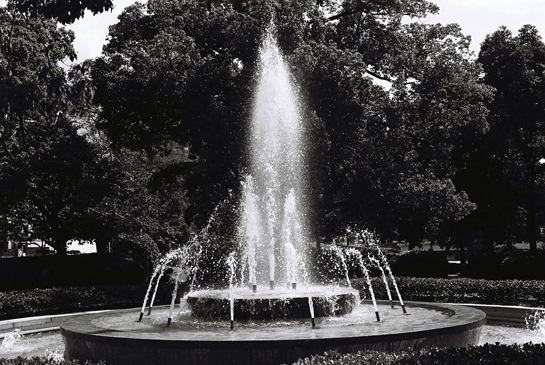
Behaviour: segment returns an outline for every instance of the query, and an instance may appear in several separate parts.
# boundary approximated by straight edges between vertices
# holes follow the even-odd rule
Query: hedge
[[[113,285],[109,286],[100,286],[65,288],[54,288],[0,292],[0,320],[41,315],[67,313],[90,310],[113,309],[136,307],[141,305],[147,288],[145,285]],[[171,297],[172,285],[160,285],[156,300],[156,304],[169,304]]]
[[[469,365],[473,364],[486,365],[506,364],[527,365],[545,364],[545,344],[530,344],[516,345],[486,344],[481,346],[457,347],[442,349],[435,349],[412,352],[378,352],[374,351],[343,354],[331,352],[322,355],[298,360],[294,365],[347,365],[351,364],[366,365],[376,364],[389,365],[449,365],[460,364]]]
[[[23,291],[0,292],[0,320],[30,316],[74,312],[88,310],[136,307],[141,305],[147,288],[147,285],[114,285],[68,288],[58,288],[38,289]],[[403,299],[409,301],[464,303],[534,306],[545,306],[545,282],[534,280],[492,280],[460,278],[445,279],[398,277],[396,280]],[[171,282],[160,285],[156,304],[168,304],[170,301],[172,286]],[[372,277],[373,289],[377,299],[389,299],[381,277]],[[352,286],[360,291],[361,299],[369,296],[366,283],[363,278],[351,279]],[[390,288],[393,299],[398,300],[391,281]]]
[[[440,278],[423,278],[397,277],[396,281],[402,296],[403,300],[412,301],[489,304],[506,305],[539,306],[545,306],[545,281],[535,280],[494,280],[459,278],[444,279]],[[373,289],[377,299],[388,299],[386,289],[381,278],[374,277],[372,281]],[[368,297],[367,286],[364,279],[353,279],[351,282],[353,287],[359,289],[362,298]],[[393,286],[390,281],[390,288],[393,298],[397,300]]]
[[[37,356],[29,358],[18,357],[14,359],[10,359],[0,358],[0,365],[106,365],[106,363],[99,361],[98,363],[94,363],[89,361],[81,362],[77,360],[68,361],[64,360],[60,360],[44,356]]]

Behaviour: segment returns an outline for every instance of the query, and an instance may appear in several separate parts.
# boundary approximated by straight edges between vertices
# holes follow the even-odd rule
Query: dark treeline
[[[1,236],[16,240],[41,239],[65,255],[67,240],[95,240],[99,251],[114,250],[151,256],[185,242],[192,233],[208,224],[209,216],[220,206],[213,232],[228,243],[236,220],[236,199],[247,165],[247,142],[259,45],[264,31],[274,20],[278,40],[300,93],[306,127],[307,205],[314,241],[328,240],[345,232],[346,226],[371,228],[384,241],[405,240],[414,248],[427,239],[447,247],[489,246],[527,241],[535,253],[544,219],[543,175],[545,151],[545,46],[535,27],[527,25],[515,35],[503,27],[486,38],[477,58],[469,52],[470,39],[461,33],[460,26],[401,21],[439,11],[435,5],[423,0],[342,1],[284,0],[153,0],[128,7],[111,28],[102,56],[65,69],[59,65],[64,59],[74,59],[73,34],[57,24],[71,22],[83,8],[98,11],[111,8],[111,1],[82,1],[69,17],[61,10],[10,0],[0,11],[0,219]]]

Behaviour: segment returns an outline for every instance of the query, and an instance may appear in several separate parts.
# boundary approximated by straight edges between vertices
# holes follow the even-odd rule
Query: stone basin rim
[[[198,338],[184,337],[184,331],[180,329],[162,332],[160,339],[156,333],[141,331],[123,331],[107,329],[95,326],[91,322],[89,318],[81,320],[76,319],[61,325],[61,332],[63,336],[80,339],[92,339],[97,342],[119,343],[132,342],[146,342],[168,347],[174,346],[189,347],[199,345],[218,348],[228,347],[235,343],[240,347],[265,346],[272,343],[280,346],[284,343],[289,346],[299,343],[327,341],[329,343],[340,342],[344,343],[349,342],[361,343],[366,342],[374,342],[382,340],[412,339],[454,333],[463,330],[471,330],[480,327],[485,323],[486,317],[485,313],[477,309],[440,303],[416,302],[404,302],[408,309],[415,306],[419,307],[452,311],[456,321],[452,322],[433,323],[427,328],[406,332],[398,332],[375,334],[368,335],[364,334],[354,335],[354,333],[346,335],[340,335],[334,332],[329,335],[324,331],[317,337],[302,336],[298,338],[293,337],[272,339],[255,337],[251,339],[242,339],[230,336],[227,329],[224,336],[209,340]],[[122,313],[133,312],[136,318],[138,312],[134,309],[117,310],[113,313]],[[386,305],[390,301],[376,301],[382,305]],[[93,318],[103,317],[103,313]],[[202,330],[203,336],[208,331]],[[287,326],[284,330],[290,330]]]

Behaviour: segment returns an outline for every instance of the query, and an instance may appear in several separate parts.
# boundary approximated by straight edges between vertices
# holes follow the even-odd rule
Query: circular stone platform
[[[167,364],[172,363],[195,364],[290,364],[301,358],[334,350],[340,352],[354,352],[360,350],[415,350],[432,347],[465,346],[477,344],[481,327],[485,321],[485,315],[482,311],[471,308],[444,304],[405,302],[408,314],[403,314],[400,306],[392,310],[386,302],[380,302],[379,307],[382,322],[376,322],[372,304],[364,304],[348,316],[316,318],[316,328],[311,327],[310,320],[262,321],[236,321],[233,332],[228,321],[209,322],[190,318],[189,311],[174,318],[172,325],[167,327],[168,308],[159,308],[141,322],[137,322],[139,309],[121,310],[82,319],[75,319],[61,326],[61,330],[65,343],[65,358],[96,361],[103,360],[109,365],[124,364]]]

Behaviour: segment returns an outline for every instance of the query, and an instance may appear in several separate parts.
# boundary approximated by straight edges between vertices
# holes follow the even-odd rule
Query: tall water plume
[[[243,185],[242,216],[240,225],[244,255],[243,275],[250,284],[263,283],[285,282],[293,284],[305,280],[306,239],[305,214],[301,210],[302,190],[304,186],[304,176],[302,156],[302,123],[297,95],[286,64],[278,47],[272,27],[265,35],[259,54],[259,62],[255,94],[254,99],[249,147],[250,155],[250,173]]]

